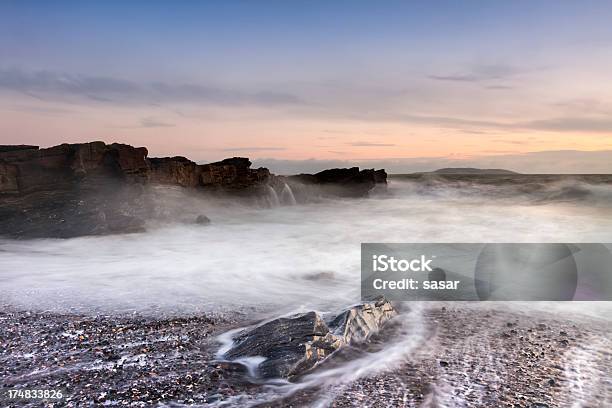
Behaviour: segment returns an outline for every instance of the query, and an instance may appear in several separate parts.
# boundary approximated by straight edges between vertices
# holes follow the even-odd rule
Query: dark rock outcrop
[[[35,150],[39,149],[39,146],[31,145],[0,145],[0,153],[5,152],[13,152],[23,150]]]
[[[337,196],[362,197],[377,185],[387,184],[385,170],[333,169],[311,175],[301,175],[286,178],[272,175],[267,168],[252,169],[248,158],[235,157],[208,164],[200,165],[184,157],[148,158],[148,149],[118,143],[108,144],[99,141],[78,144],[64,144],[44,149],[28,145],[0,146],[0,234],[15,237],[66,237],[142,230],[145,219],[151,217],[152,199],[146,195],[148,185],[170,185],[196,189],[207,192],[255,197],[265,197],[271,193],[280,194],[292,205],[296,201],[288,184],[298,184],[304,198],[311,194],[307,186],[317,186],[317,192]]]
[[[211,221],[207,216],[203,215],[198,215],[195,220],[196,224],[203,225],[207,225],[211,223]]]
[[[81,144],[64,144],[46,149],[40,149],[34,146],[3,147],[0,152],[0,231],[5,235],[16,237],[69,237],[85,235],[138,231],[143,229],[143,221],[138,215],[146,207],[141,200],[142,184],[146,183],[148,175],[147,149],[121,144],[106,145],[103,141]],[[127,188],[132,183],[137,187]]]
[[[351,197],[365,197],[372,191],[377,188],[386,187],[387,181],[387,173],[383,170],[365,169],[361,170],[357,167],[350,168],[338,168],[325,170],[315,174],[302,174],[286,177],[287,182],[297,191],[306,190],[305,194],[311,194],[309,187],[315,186],[318,193],[328,196]]]
[[[270,176],[269,172],[266,168],[250,169],[251,163],[248,158],[235,157],[208,164],[200,165],[184,157],[179,156],[170,158],[154,158],[148,159],[150,164],[150,182],[161,184],[179,185],[185,187],[201,187],[213,190],[228,192],[235,192],[260,186],[267,182]]]
[[[116,143],[93,142],[80,144],[65,144],[43,149],[36,146],[0,146],[0,230],[3,235],[23,238],[46,237],[66,237],[140,231],[144,229],[144,220],[151,215],[151,203],[145,192],[145,185],[162,184],[196,188],[213,191],[232,192],[254,189],[264,184],[270,175],[267,169],[250,169],[251,162],[245,158],[234,158],[206,165],[199,165],[183,157],[161,158],[147,158],[147,149]]]
[[[187,187],[196,187],[199,183],[199,178],[198,165],[194,162],[182,156],[175,157],[153,158],[148,159],[150,166],[150,175],[149,179],[152,183],[176,185]]]
[[[248,158],[235,157],[216,162],[199,166],[200,176],[200,185],[204,187],[220,188],[231,191],[246,189],[265,184],[268,180],[270,176],[269,170],[265,168],[251,169],[251,163]]]
[[[234,346],[226,353],[223,358],[234,361],[252,357],[262,357],[266,359],[257,367],[257,374],[265,378],[291,378],[308,370],[345,345],[363,342],[372,334],[380,329],[389,320],[398,314],[388,301],[382,299],[354,306],[348,309],[326,322],[318,312],[310,312],[289,317],[278,318],[240,333],[234,339]]]
[[[107,145],[101,141],[81,144],[64,144],[45,149],[39,149],[34,146],[16,146],[12,149],[8,146],[4,146],[0,151],[0,193],[13,193],[24,194],[32,191],[53,190],[71,188],[77,182],[91,181],[95,183],[101,178],[105,178],[138,182],[145,182],[148,176],[147,148],[135,148],[125,144],[115,144]]]

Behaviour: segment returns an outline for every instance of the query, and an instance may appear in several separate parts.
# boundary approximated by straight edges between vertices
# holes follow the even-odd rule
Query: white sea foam
[[[207,226],[170,220],[163,224],[151,225],[147,233],[67,239],[0,241],[0,301],[18,306],[67,310],[78,308],[82,311],[149,310],[193,311],[236,306],[256,306],[280,313],[298,308],[328,310],[355,302],[359,298],[360,242],[612,242],[612,206],[595,208],[586,203],[551,202],[534,204],[528,200],[507,202],[482,194],[460,195],[454,190],[438,190],[435,195],[419,194],[412,183],[392,181],[389,187],[390,194],[366,199],[332,200],[309,204],[264,208],[184,196],[176,190],[166,204],[170,215],[205,213],[213,222]]]

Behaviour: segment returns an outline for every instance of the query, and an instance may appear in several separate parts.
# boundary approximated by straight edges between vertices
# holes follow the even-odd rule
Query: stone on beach
[[[262,357],[266,359],[258,366],[257,374],[265,378],[290,378],[305,372],[344,346],[365,341],[372,334],[378,331],[388,321],[398,313],[388,301],[382,299],[350,307],[327,322],[322,315],[313,311],[288,317],[278,318],[252,328],[246,329],[236,336],[232,348],[224,354],[224,358],[235,361],[251,357]]]
[[[207,216],[203,215],[198,215],[195,220],[196,224],[203,225],[211,224],[210,223],[211,221]]]

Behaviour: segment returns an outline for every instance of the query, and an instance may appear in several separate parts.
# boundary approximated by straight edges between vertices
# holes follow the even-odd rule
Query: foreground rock
[[[285,318],[278,318],[254,328],[245,330],[234,339],[234,346],[223,356],[230,360],[239,360],[251,357],[262,357],[266,359],[257,367],[257,374],[265,378],[290,378],[300,374],[311,368],[345,345],[362,342],[378,330],[397,313],[391,304],[384,299],[355,306],[343,312],[327,323],[318,312],[310,312]]]

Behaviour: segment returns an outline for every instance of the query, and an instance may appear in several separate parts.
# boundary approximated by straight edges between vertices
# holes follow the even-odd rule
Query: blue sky
[[[604,151],[612,149],[612,10],[611,2],[539,1],[330,2],[232,1],[205,2],[137,1],[4,1],[0,3],[0,114],[8,118],[0,127],[3,142],[47,144],[98,139],[150,146],[153,155],[178,154],[209,160],[234,151],[261,158],[358,160],[396,158],[447,158],[464,159],[545,151]]]

